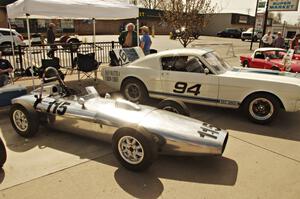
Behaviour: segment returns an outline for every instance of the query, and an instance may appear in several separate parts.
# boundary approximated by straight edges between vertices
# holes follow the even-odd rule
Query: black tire
[[[144,84],[139,80],[132,78],[134,79],[129,79],[122,83],[121,91],[124,97],[128,100],[134,102],[145,103],[148,98],[148,92]]]
[[[271,70],[280,71],[280,69],[278,67],[274,66],[273,67],[272,65]]]
[[[255,41],[256,43],[258,39],[255,35],[253,38],[254,43]]]
[[[7,157],[7,155],[4,143],[3,142],[0,137],[0,168],[2,168],[2,167],[6,161]]]
[[[258,93],[252,95],[247,98],[243,104],[243,109],[244,113],[249,119],[255,123],[262,124],[267,124],[273,121],[277,116],[279,112],[280,107],[280,103],[278,99],[272,95],[267,93]]]
[[[164,110],[172,112],[183,115],[188,116],[190,116],[190,114],[189,110],[186,105],[182,102],[177,100],[170,99],[166,99],[164,100],[163,100],[159,103],[158,108]]]
[[[28,137],[33,137],[37,132],[39,128],[40,121],[38,115],[38,113],[34,112],[30,112],[23,107],[23,106],[16,104],[14,105],[12,105],[10,112],[10,120],[13,127],[18,134],[23,137],[30,138]],[[21,114],[26,120],[25,122],[27,126],[26,129],[24,126],[24,130],[20,129],[23,127],[18,124],[17,123],[17,118],[16,114]]]
[[[248,66],[249,68],[248,62],[249,61],[245,60],[242,65],[242,66],[247,68]]]
[[[245,39],[240,39],[243,41],[245,41]]]
[[[115,156],[118,160],[121,165],[130,170],[135,171],[142,171],[148,169],[152,164],[156,158],[158,151],[157,146],[150,134],[146,133],[139,132],[133,129],[127,129],[119,130],[113,135],[112,142],[112,146],[113,152]],[[135,160],[132,159],[134,154],[136,154],[134,150],[138,150],[132,147],[140,147],[138,152],[142,155],[137,155]],[[126,142],[126,139],[131,140],[135,140],[135,144],[128,146],[129,142]],[[128,144],[126,145],[121,145],[125,143],[125,142]],[[125,152],[125,150],[131,153]],[[123,148],[123,153],[122,151]]]

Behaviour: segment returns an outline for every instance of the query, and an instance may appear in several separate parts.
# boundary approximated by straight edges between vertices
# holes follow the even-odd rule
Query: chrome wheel
[[[125,94],[128,100],[131,101],[136,101],[140,100],[141,96],[141,92],[139,86],[137,84],[133,83],[129,83],[128,85],[127,83],[125,90]]]
[[[144,158],[144,151],[143,147],[139,141],[135,138],[131,136],[124,136],[119,140],[118,145],[118,150],[122,158],[127,162],[134,165],[138,164],[142,162]]]
[[[254,118],[257,120],[262,120],[260,121],[266,120],[272,117],[272,116],[274,112],[274,107],[273,103],[269,100],[265,98],[257,98],[252,101],[251,102],[249,106],[249,112],[253,118]]]
[[[13,120],[16,127],[19,131],[23,132],[27,131],[29,125],[28,120],[25,114],[20,110],[15,110],[13,113]]]
[[[167,106],[162,109],[164,110],[178,114],[180,114],[178,110],[175,108],[171,106]]]

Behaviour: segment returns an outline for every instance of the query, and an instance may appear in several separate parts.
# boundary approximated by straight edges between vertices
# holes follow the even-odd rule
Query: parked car
[[[217,33],[217,36],[222,37],[227,37],[236,38],[240,38],[241,36],[241,30],[233,28],[226,28],[226,29]]]
[[[295,72],[299,73],[300,71],[300,60],[298,55],[292,55],[292,59],[288,65],[285,65],[284,60],[285,56],[288,52],[284,49],[278,48],[259,48],[254,51],[252,55],[244,55],[240,56],[240,60],[243,67],[255,68],[268,69],[282,71]]]
[[[221,107],[236,108],[241,108],[249,118],[251,120],[257,123],[264,124],[271,122],[277,115],[280,109],[290,112],[295,112],[300,110],[300,75],[295,73],[274,72],[269,70],[238,68],[232,68],[221,59],[213,50],[201,49],[175,49],[161,52],[140,58],[133,62],[120,66],[102,68],[102,75],[105,82],[114,89],[121,91],[125,98],[131,101],[143,103],[150,97],[162,99],[167,98],[174,98],[189,103],[200,104]],[[285,92],[292,89],[295,92]]]
[[[0,28],[0,46],[11,46],[12,38],[10,34],[10,29],[4,28]],[[22,35],[17,32],[16,30],[12,29],[12,31],[13,41],[16,46],[19,45],[24,45],[23,39],[24,40]]]
[[[7,157],[5,146],[1,138],[0,139],[0,167],[1,169],[6,161]]]
[[[133,170],[143,170],[149,167],[159,153],[181,155],[189,155],[196,156],[201,154],[212,155],[221,155],[225,148],[229,134],[224,130],[219,129],[201,121],[168,111],[173,107],[170,100],[162,102],[161,109],[142,105],[135,104],[123,99],[113,100],[107,93],[104,98],[100,97],[98,93],[94,87],[87,87],[86,90],[87,95],[81,96],[76,95],[72,90],[67,87],[61,79],[56,69],[49,67],[45,72],[41,87],[35,90],[31,93],[12,100],[12,106],[10,112],[10,119],[13,127],[18,134],[24,137],[33,137],[38,131],[40,124],[46,124],[46,126],[68,132],[112,142],[113,153],[122,165],[127,168]]]
[[[186,29],[184,28],[180,29],[173,30],[171,33],[170,31],[170,39],[175,40],[178,38],[182,37],[182,35],[183,37],[185,33],[186,35]],[[194,39],[198,39],[200,35],[200,31],[196,30],[194,30],[191,34],[190,36],[194,38]]]
[[[251,40],[252,38],[253,28],[249,28],[249,29],[243,32],[242,32],[241,36],[241,40],[243,41],[247,40]],[[253,37],[253,41],[255,41],[255,42],[261,39],[262,37],[262,32],[260,31],[255,30],[254,33]]]

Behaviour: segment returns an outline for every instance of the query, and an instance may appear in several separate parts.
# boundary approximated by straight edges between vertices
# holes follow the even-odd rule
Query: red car
[[[275,48],[260,48],[256,50],[255,50],[253,54],[251,55],[244,55],[240,56],[240,60],[243,67],[257,68],[268,69],[284,71],[295,72],[300,72],[300,55],[298,54],[294,54],[291,61],[290,67],[289,68],[285,68],[283,59],[287,52],[285,49]]]

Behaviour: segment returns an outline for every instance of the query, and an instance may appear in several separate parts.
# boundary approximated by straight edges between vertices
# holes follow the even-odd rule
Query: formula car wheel
[[[142,82],[136,79],[127,79],[129,80],[125,80],[125,81],[122,85],[122,86],[121,90],[124,97],[128,100],[133,102],[137,102],[141,103],[145,102],[148,97],[148,93],[146,88]]]
[[[28,137],[32,137],[37,133],[39,126],[39,118],[37,113],[35,112],[30,112],[20,105],[13,105],[10,111],[10,119],[13,127],[20,136],[28,138]]]
[[[244,106],[244,110],[249,119],[254,122],[260,124],[265,124],[269,123],[274,120],[278,114],[280,107],[280,102],[273,96],[269,94],[254,94],[246,99]]]
[[[163,100],[159,103],[158,108],[164,110],[179,114],[187,116],[190,116],[190,113],[186,105],[182,102],[177,100],[170,99],[166,99],[164,100]]]
[[[249,64],[247,60],[245,60],[242,65],[242,66],[246,68],[249,67]]]
[[[2,168],[2,167],[6,161],[7,157],[5,146],[2,140],[1,139],[0,137],[0,168]]]
[[[112,139],[112,144],[113,152],[116,158],[117,158],[121,165],[130,170],[135,171],[141,171],[145,170],[150,167],[153,162],[157,156],[157,147],[152,137],[146,133],[142,133],[137,131],[133,129],[125,129],[127,130],[122,130],[115,133]]]

